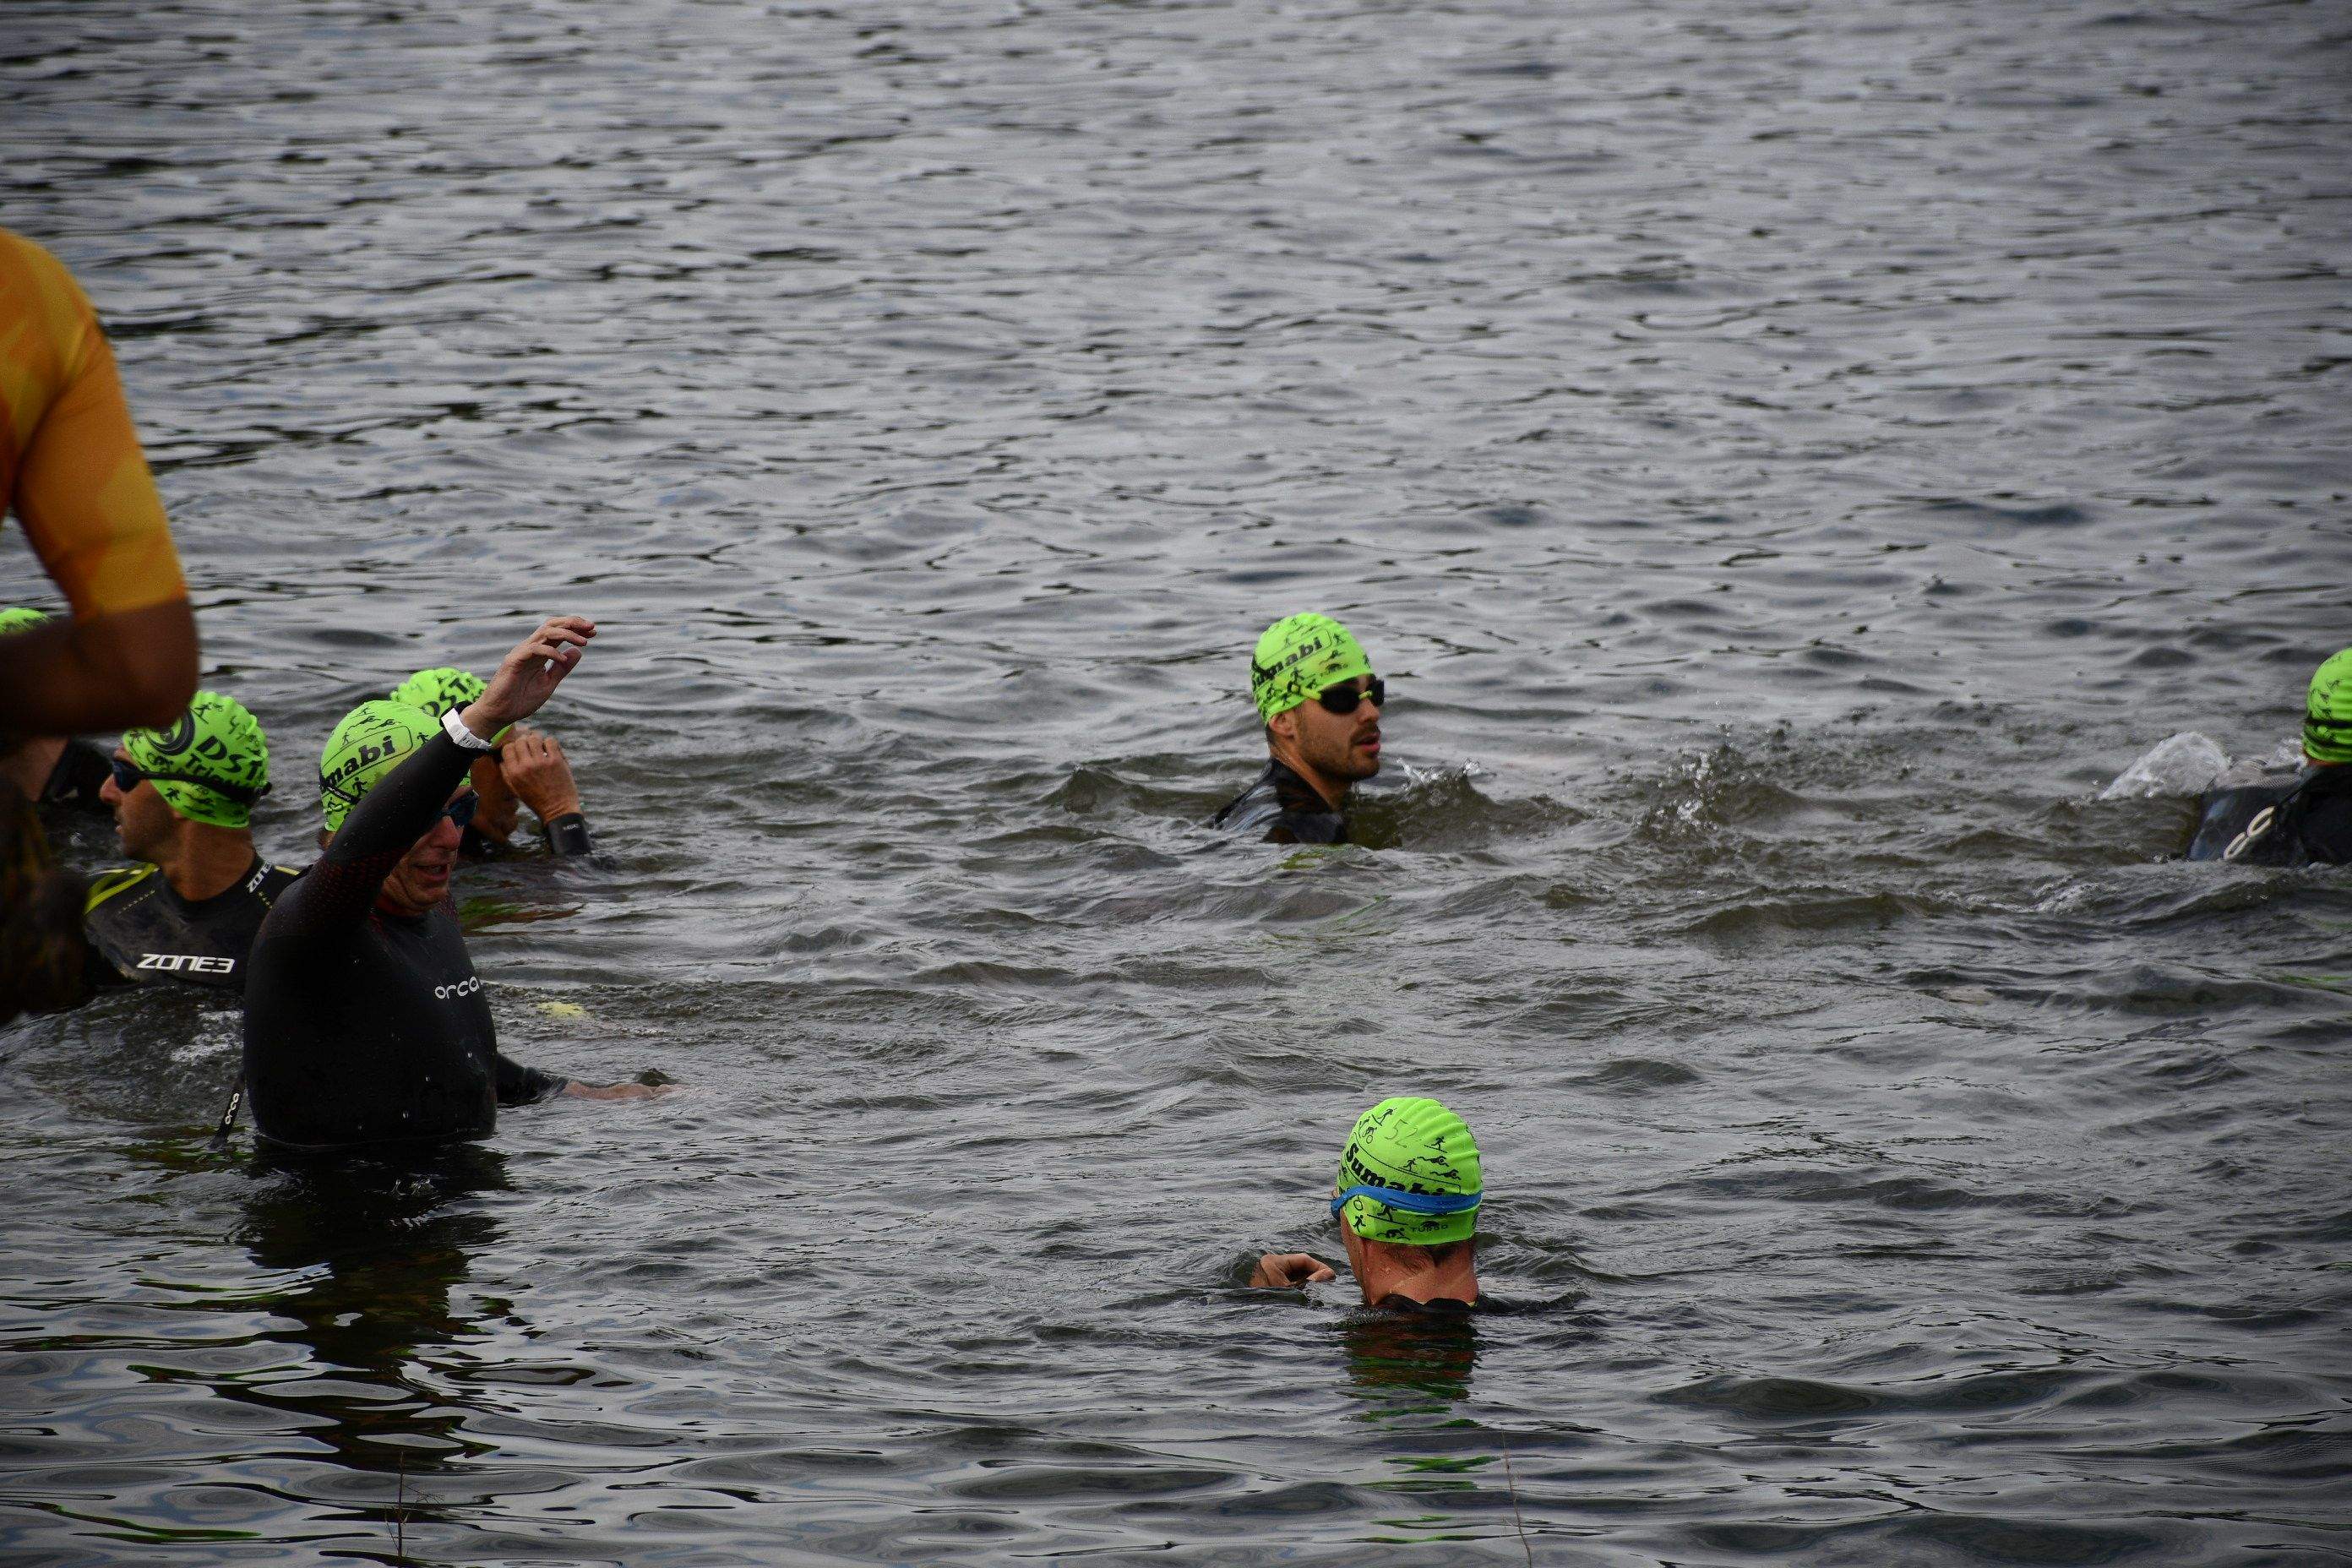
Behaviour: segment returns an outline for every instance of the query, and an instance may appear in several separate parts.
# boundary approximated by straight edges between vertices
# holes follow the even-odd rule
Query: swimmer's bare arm
[[[53,623],[0,639],[0,731],[34,735],[65,735],[169,724],[184,710],[197,685],[198,645],[194,615],[185,598],[131,610]]]
[[[1287,1288],[1337,1279],[1336,1270],[1309,1255],[1302,1254],[1267,1254],[1261,1257],[1248,1282],[1250,1287]]]

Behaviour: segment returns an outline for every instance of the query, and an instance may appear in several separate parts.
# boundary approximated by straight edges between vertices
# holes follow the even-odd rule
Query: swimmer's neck
[[[226,891],[247,877],[257,858],[250,831],[178,819],[173,839],[155,861],[173,892],[186,902],[197,903]]]
[[[1329,777],[1307,762],[1300,753],[1296,742],[1276,732],[1268,735],[1269,757],[1287,769],[1312,787],[1333,813],[1342,812],[1349,785],[1348,782]]]

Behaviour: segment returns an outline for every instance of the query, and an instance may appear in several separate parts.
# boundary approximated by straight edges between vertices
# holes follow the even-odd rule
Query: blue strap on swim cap
[[[1344,1190],[1330,1202],[1329,1212],[1336,1216],[1349,1201],[1362,1195],[1391,1208],[1426,1215],[1444,1215],[1460,1213],[1478,1206],[1482,1201],[1483,1193],[1447,1194],[1416,1193],[1373,1185],[1356,1185]]]

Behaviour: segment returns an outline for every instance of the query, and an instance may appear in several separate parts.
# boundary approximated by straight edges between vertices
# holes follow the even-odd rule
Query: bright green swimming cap
[[[40,610],[26,607],[0,608],[0,636],[11,635],[30,630],[49,621],[50,617]]]
[[[1483,1198],[1483,1178],[1477,1144],[1462,1119],[1433,1100],[1420,1098],[1391,1098],[1376,1104],[1358,1120],[1340,1160],[1335,1184],[1341,1194],[1361,1185],[1439,1197]],[[1342,1211],[1346,1222],[1357,1236],[1367,1240],[1431,1247],[1465,1238],[1476,1233],[1477,1202],[1451,1213],[1423,1213],[1381,1202],[1375,1195],[1360,1194],[1346,1200]]]
[[[168,728],[133,730],[122,735],[121,748],[175,814],[189,820],[226,828],[248,827],[252,803],[268,790],[268,749],[264,731],[253,715],[237,700],[212,691],[198,690],[185,712]]]
[[[389,693],[391,700],[421,708],[436,719],[466,706],[485,694],[486,683],[476,675],[451,666],[417,671]],[[494,744],[503,742],[511,731],[511,724],[491,737]]]
[[[2330,657],[2319,666],[2309,683],[2303,742],[2305,752],[2313,761],[2334,763],[2352,763],[2352,648],[2346,648]]]
[[[362,703],[343,718],[328,740],[320,763],[322,816],[329,832],[338,831],[348,813],[373,786],[441,730],[439,724],[425,710],[405,702],[378,700]]]
[[[471,673],[451,666],[416,671],[389,693],[389,699],[425,710],[437,719],[478,699],[486,689],[484,681]]]
[[[1251,691],[1262,720],[1268,720],[1307,700],[1332,685],[1372,673],[1371,664],[1359,643],[1339,622],[1319,614],[1305,613],[1284,617],[1268,627],[1259,639],[1251,662]]]

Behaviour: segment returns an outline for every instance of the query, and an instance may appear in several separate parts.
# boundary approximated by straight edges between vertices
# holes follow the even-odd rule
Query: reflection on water
[[[247,1300],[279,1321],[263,1337],[298,1353],[269,1374],[225,1384],[222,1394],[268,1414],[265,1425],[300,1434],[343,1473],[320,1472],[315,1454],[293,1487],[352,1522],[350,1533],[369,1547],[430,1534],[446,1491],[433,1479],[464,1458],[488,1454],[493,1446],[465,1432],[480,1416],[441,1367],[446,1349],[479,1336],[476,1321],[459,1308],[456,1293],[475,1254],[499,1241],[499,1221],[478,1196],[509,1190],[503,1155],[479,1145],[340,1162],[257,1152],[246,1173],[242,1219],[231,1236],[277,1287]]]
[[[1486,1474],[1500,1460],[1496,1436],[1455,1409],[1468,1400],[1478,1355],[1478,1313],[1370,1309],[1350,1313],[1340,1331],[1349,1394],[1360,1405],[1355,1418],[1377,1433],[1375,1449],[1390,1477],[1364,1483],[1369,1490],[1393,1494],[1418,1511],[1378,1519],[1379,1531],[1365,1538],[1391,1543],[1474,1540],[1492,1531],[1491,1521],[1460,1510],[1505,1477]]]

